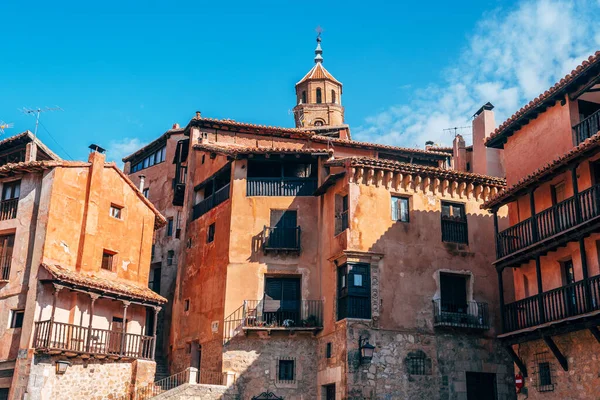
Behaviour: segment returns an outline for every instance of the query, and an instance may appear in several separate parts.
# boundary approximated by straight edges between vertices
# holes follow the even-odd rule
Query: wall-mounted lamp
[[[363,338],[362,335],[359,339],[359,364],[362,364],[364,360],[364,362],[370,362],[373,357],[375,346],[371,345],[368,341],[367,337]]]
[[[72,364],[71,362],[64,360],[58,360],[55,362],[56,368],[56,375],[64,375],[69,366],[73,365]]]

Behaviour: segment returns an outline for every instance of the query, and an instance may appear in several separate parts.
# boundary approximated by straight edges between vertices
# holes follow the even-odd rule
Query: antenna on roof
[[[444,132],[448,132],[449,133],[453,132],[455,137],[460,133],[458,132],[467,129],[471,130],[471,126],[463,126],[461,127],[456,127],[443,129]]]
[[[0,121],[0,133],[4,134],[4,129],[11,128],[15,125],[12,123],[7,123],[1,120]]]
[[[49,107],[32,109],[24,107],[23,108],[18,111],[20,111],[25,114],[31,115],[35,115],[36,117],[36,123],[34,133],[34,138],[37,137],[37,132],[40,118],[40,114],[43,112],[58,111],[64,111],[61,107],[57,106],[53,107]]]

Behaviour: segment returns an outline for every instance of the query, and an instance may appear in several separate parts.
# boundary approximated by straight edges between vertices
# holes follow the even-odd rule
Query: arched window
[[[307,98],[306,91],[302,91],[302,98],[301,102],[302,104],[306,104],[307,102]]]
[[[335,90],[332,89],[331,92],[331,100],[332,98],[331,102],[335,104],[336,102],[336,94]]]
[[[317,88],[316,91],[316,102],[317,104],[321,104],[322,102],[322,95],[321,88]]]
[[[324,125],[324,121],[322,120],[317,120],[314,122],[314,126],[322,126]]]

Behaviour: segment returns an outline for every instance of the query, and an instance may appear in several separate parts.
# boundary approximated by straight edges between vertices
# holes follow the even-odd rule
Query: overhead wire
[[[72,161],[74,160],[72,156],[66,151],[54,137],[41,121],[39,121],[39,125],[43,126],[42,127],[47,133],[57,146],[61,149],[63,153],[67,155],[68,158]]]

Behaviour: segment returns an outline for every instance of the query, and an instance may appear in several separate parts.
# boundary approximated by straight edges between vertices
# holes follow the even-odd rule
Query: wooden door
[[[299,278],[266,278],[265,283],[264,307],[263,312],[266,324],[277,324],[278,326],[291,325],[300,325],[300,282]]]
[[[467,313],[467,302],[466,279],[466,275],[440,273],[441,306],[443,312],[463,313]]]

